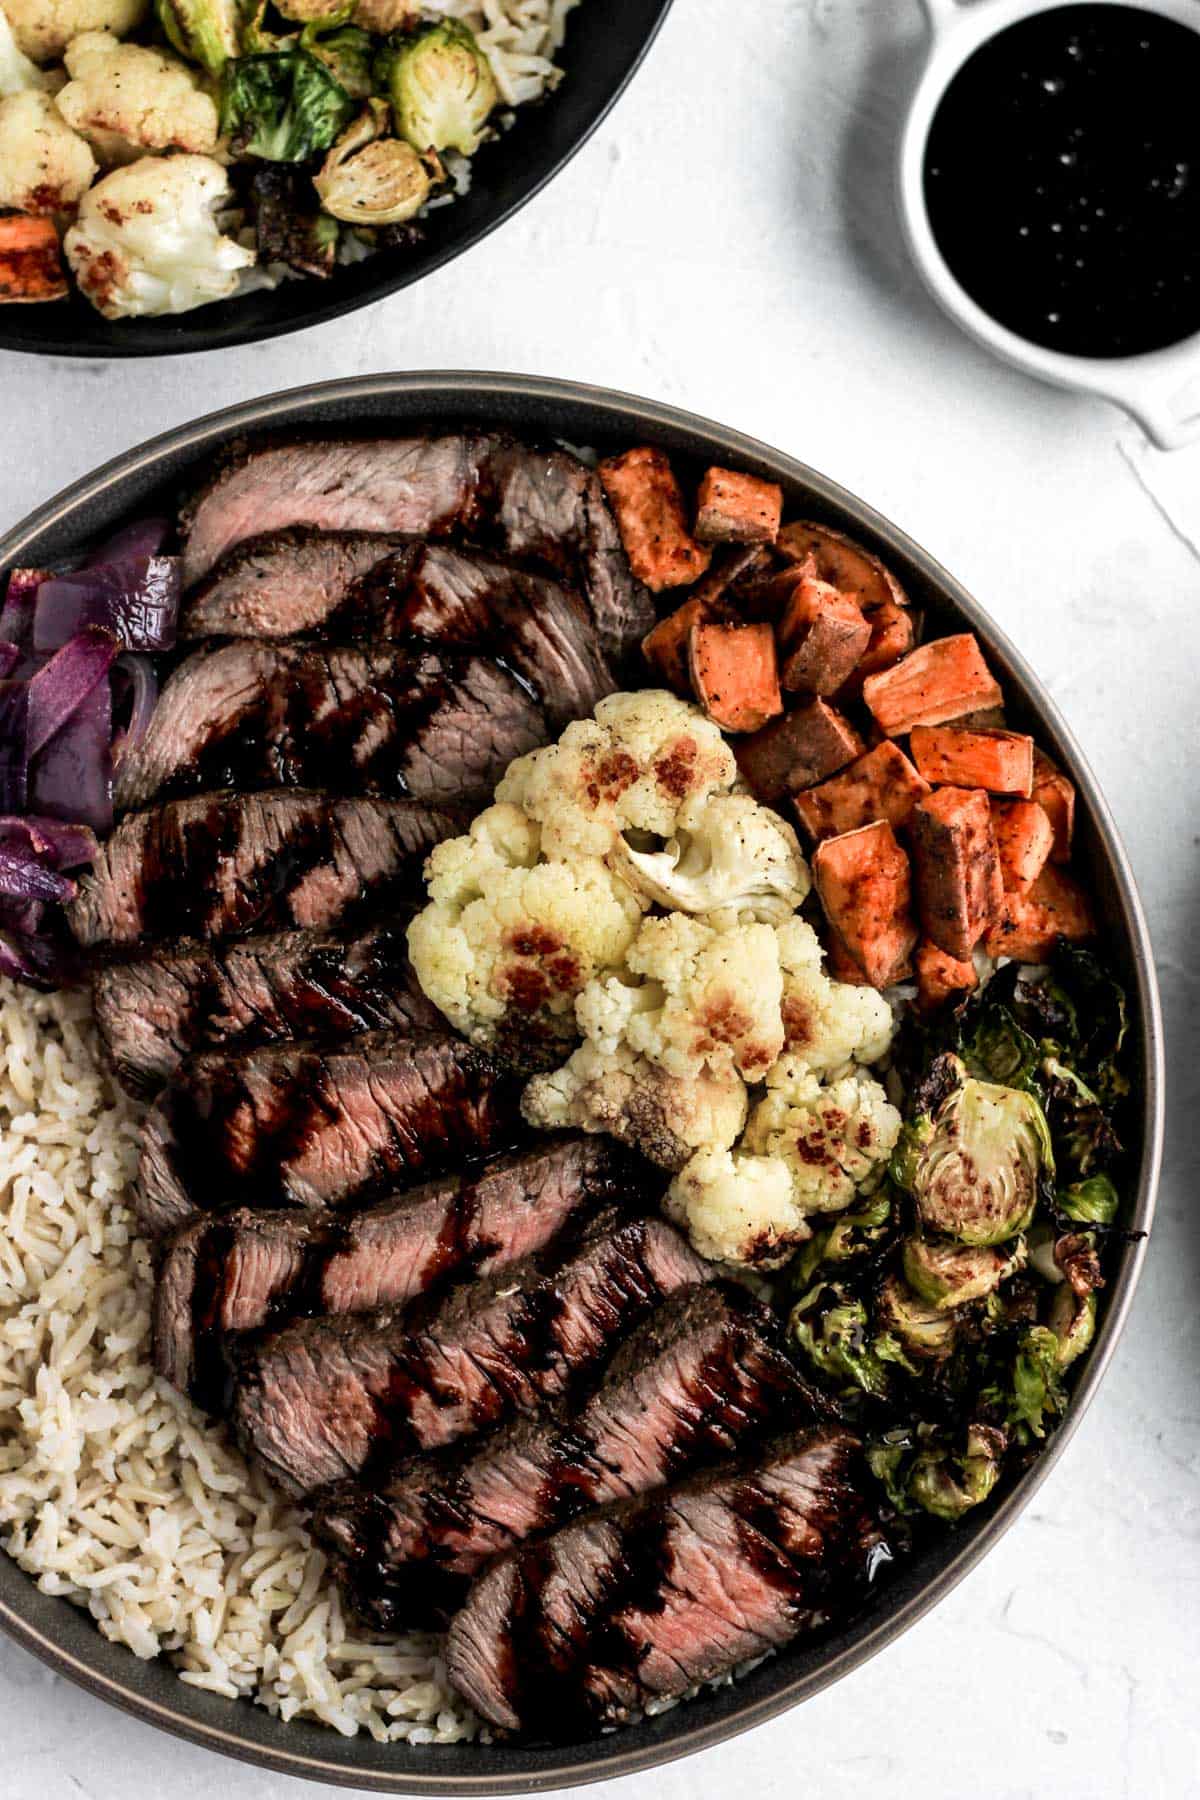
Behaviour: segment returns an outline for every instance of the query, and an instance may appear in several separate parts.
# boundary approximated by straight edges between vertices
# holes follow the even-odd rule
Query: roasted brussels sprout
[[[1053,1175],[1054,1159],[1046,1121],[1032,1093],[967,1077],[949,1091],[933,1118],[921,1117],[906,1127],[892,1162],[893,1178],[912,1192],[922,1225],[929,1231],[974,1246],[994,1246],[1022,1233],[1032,1220],[1042,1182]]]
[[[970,1073],[985,1080],[1019,1088],[1026,1087],[1036,1066],[1039,1052],[1038,1043],[1023,1030],[1007,1007],[997,1001],[985,1000],[980,1007],[972,1030],[961,1038],[961,1055]]]
[[[914,1364],[943,1360],[954,1351],[958,1334],[957,1322],[950,1313],[924,1300],[897,1275],[891,1275],[880,1286],[875,1312],[878,1334],[874,1350],[885,1361],[895,1361],[912,1373],[919,1373]]]
[[[219,74],[227,62],[238,54],[238,0],[156,0],[156,10],[162,29],[170,44],[182,55],[200,64],[212,74]]]
[[[423,159],[406,141],[384,135],[389,121],[387,106],[381,101],[371,99],[361,115],[333,147],[312,182],[326,210],[336,218],[365,228],[403,222],[417,213],[431,193],[434,169],[440,175],[437,158]]]
[[[901,1513],[910,1513],[920,1508],[945,1521],[955,1520],[990,1496],[1001,1472],[1006,1439],[1002,1430],[974,1421],[967,1426],[963,1450],[956,1451],[941,1432],[928,1425],[919,1426],[914,1434],[903,1432],[889,1433],[869,1446],[867,1458],[871,1470],[884,1487],[891,1504]]]
[[[1057,1197],[1058,1210],[1077,1224],[1108,1226],[1114,1223],[1119,1207],[1119,1197],[1115,1186],[1107,1175],[1097,1174],[1059,1190]]]
[[[346,22],[349,16],[349,9],[331,17],[310,20],[300,33],[300,47],[323,63],[337,82],[352,99],[364,100],[371,94],[374,47],[369,32]]]
[[[471,31],[458,21],[447,20],[396,41],[385,53],[376,72],[384,74],[399,132],[418,152],[452,150],[471,156],[480,144],[489,116],[500,99],[489,63]]]
[[[878,1253],[895,1231],[894,1211],[895,1194],[886,1182],[874,1195],[864,1199],[854,1212],[836,1215],[828,1226],[818,1231],[800,1249],[789,1268],[793,1289],[800,1292],[809,1286],[817,1272],[826,1264],[853,1261]]]
[[[1077,1293],[1069,1282],[1064,1281],[1055,1291],[1049,1312],[1048,1324],[1058,1343],[1058,1362],[1060,1370],[1067,1368],[1089,1348],[1095,1333],[1097,1308],[1095,1292]]]
[[[1045,1057],[1040,1068],[1040,1082],[1046,1097],[1046,1117],[1055,1142],[1071,1173],[1082,1180],[1117,1159],[1121,1146],[1099,1097],[1077,1073],[1056,1057]]]
[[[1010,1368],[981,1392],[980,1405],[987,1419],[1009,1429],[1022,1445],[1045,1437],[1049,1421],[1065,1409],[1065,1394],[1060,1381],[1061,1368],[1059,1339],[1049,1326],[1031,1325],[1023,1329]]]
[[[220,106],[220,130],[229,135],[234,156],[286,163],[305,161],[332,144],[353,113],[353,102],[322,62],[299,48],[238,58],[224,66]]]
[[[260,261],[285,263],[306,275],[327,279],[335,267],[339,233],[338,222],[319,209],[306,171],[293,165],[269,163],[255,170],[251,185],[256,240]]]
[[[1026,1246],[1023,1237],[1007,1248],[973,1247],[915,1234],[905,1241],[902,1255],[905,1279],[917,1295],[938,1309],[948,1309],[985,1297],[1026,1263]]]
[[[892,1386],[887,1369],[873,1348],[871,1320],[865,1302],[850,1294],[840,1283],[820,1282],[798,1300],[789,1316],[788,1334],[806,1356],[816,1372],[838,1388],[856,1388],[873,1397],[884,1398]]]

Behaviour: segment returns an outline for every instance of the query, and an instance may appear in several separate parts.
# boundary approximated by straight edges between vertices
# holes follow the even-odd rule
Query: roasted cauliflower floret
[[[43,91],[28,88],[0,98],[0,209],[10,208],[27,214],[44,215],[73,210],[96,176],[97,164],[89,146],[58,113],[53,97]]]
[[[60,71],[41,70],[19,47],[4,9],[0,6],[0,97],[27,90],[53,91],[62,85],[63,78]]]
[[[542,852],[549,857],[607,856],[624,830],[669,839],[685,804],[731,787],[737,774],[735,761],[719,730],[694,706],[663,690],[611,694],[597,705],[594,719],[570,723],[558,742],[513,762],[496,791],[496,799],[518,805],[542,827]]]
[[[232,295],[241,271],[255,262],[255,252],[220,234],[213,209],[227,199],[230,191],[225,171],[212,158],[184,154],[167,157],[147,157],[107,174],[82,198],[77,221],[67,233],[64,248],[80,289],[107,318],[175,314]]]
[[[427,864],[431,902],[411,923],[407,941],[421,988],[455,1026],[477,1044],[497,1047],[524,1066],[544,1065],[547,1055],[557,1060],[575,1037],[574,999],[596,973],[620,965],[641,919],[639,899],[596,858],[567,862],[538,860],[538,830],[518,809],[501,803],[477,818],[467,836],[437,846]]]
[[[813,1075],[798,1074],[791,1081],[768,1092],[751,1114],[741,1147],[755,1155],[778,1157],[790,1171],[794,1200],[801,1214],[842,1210],[871,1178],[881,1173],[900,1133],[901,1119],[879,1083],[861,1071],[823,1087]]]
[[[785,1043],[779,1063],[765,1075],[768,1086],[784,1086],[807,1070],[824,1074],[851,1062],[874,1063],[888,1051],[895,1031],[895,1018],[887,1001],[873,988],[834,981],[823,971],[823,949],[812,926],[795,916],[776,929],[778,950],[783,972],[782,1015]]]
[[[735,1073],[678,1079],[624,1045],[609,1055],[592,1042],[583,1043],[564,1066],[551,1073],[536,1076],[526,1085],[521,1112],[532,1127],[544,1129],[578,1128],[590,1133],[608,1132],[666,1169],[680,1170],[698,1148],[727,1147],[735,1141],[745,1122],[747,1103],[745,1086]]]
[[[634,887],[662,906],[687,913],[708,913],[729,907],[764,920],[786,920],[803,900],[810,888],[809,872],[793,829],[775,813],[745,794],[698,795],[681,808],[673,834],[663,849],[640,850],[618,837],[611,854],[614,865]]]
[[[106,31],[119,38],[126,35],[142,22],[149,10],[149,0],[3,0],[3,8],[19,49],[36,62],[45,63],[61,57],[71,40],[84,33]]]
[[[778,1055],[783,1039],[781,1008],[782,984],[774,931],[767,925],[747,920],[721,926],[680,913],[646,919],[625,955],[626,975],[643,978],[640,986],[613,976],[591,983],[580,996],[575,1012],[582,1032],[609,1054],[623,1041],[672,1075],[683,1078],[733,1069],[749,1081],[759,1081]]]
[[[751,1155],[725,1149],[705,1149],[693,1156],[672,1182],[664,1201],[665,1213],[686,1232],[698,1253],[719,1261],[767,1270],[780,1267],[811,1232],[796,1204],[789,1167],[779,1157]]]
[[[138,45],[120,43],[107,32],[86,32],[71,42],[64,57],[71,80],[57,97],[57,107],[70,126],[88,138],[107,161],[123,161],[143,150],[183,149],[199,153],[213,150],[218,138],[218,117],[215,102],[201,89],[197,75],[177,57]]]

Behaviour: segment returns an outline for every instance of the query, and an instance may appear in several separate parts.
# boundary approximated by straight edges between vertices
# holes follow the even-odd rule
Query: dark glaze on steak
[[[686,1289],[665,1301],[618,1351],[597,1391],[578,1409],[549,1409],[464,1446],[460,1454],[411,1460],[374,1487],[352,1480],[329,1489],[319,1500],[313,1525],[359,1615],[374,1628],[397,1631],[437,1622],[462,1602],[470,1580],[488,1559],[593,1507],[647,1491],[710,1459],[726,1458],[754,1431],[793,1411],[800,1395],[795,1368],[781,1348],[778,1322],[740,1287],[728,1283]]]
[[[407,1037],[369,1033],[332,1049],[300,1044],[267,1047],[236,1057],[214,1054],[194,1058],[166,1088],[145,1120],[133,1206],[144,1229],[155,1234],[175,1228],[198,1212],[227,1212],[238,1207],[332,1209],[376,1196],[385,1184],[445,1169],[511,1141],[520,1129],[512,1081],[486,1054],[447,1034],[418,1032]]]
[[[117,787],[118,805],[128,807],[211,789],[319,788],[328,793],[379,793],[429,802],[484,803],[511,761],[546,742],[551,733],[540,705],[517,678],[493,658],[378,646],[270,645],[241,641],[193,653],[173,672],[157,703],[146,738],[123,762]]]
[[[342,1315],[402,1304],[444,1286],[489,1274],[547,1245],[573,1216],[586,1207],[647,1196],[649,1170],[609,1140],[572,1134],[493,1159],[469,1175],[455,1173],[410,1189],[357,1213],[336,1216],[242,1210],[223,1217],[202,1216],[172,1236],[160,1261],[154,1304],[155,1367],[176,1386],[213,1407],[224,1384],[229,1337],[304,1315]]]
[[[608,1208],[577,1240],[569,1231],[550,1249],[454,1292],[423,1319],[389,1309],[353,1318],[301,1321],[245,1350],[238,1359],[232,1414],[240,1440],[285,1488],[300,1493],[417,1451],[445,1445],[514,1411],[526,1412],[565,1393],[595,1372],[622,1336],[666,1296],[685,1285],[709,1280],[714,1272],[667,1222]]]
[[[121,1084],[133,1094],[148,1096],[157,1091],[188,1055],[216,1048],[237,1052],[293,1038],[332,1044],[366,1031],[440,1030],[443,1018],[420,988],[408,957],[403,916],[391,924],[366,927],[355,933],[287,932],[226,942],[162,945],[150,956],[102,965],[92,975],[93,1010],[105,1049]]]
[[[454,1687],[495,1729],[555,1738],[589,1734],[605,1724],[625,1721],[654,1701],[675,1696],[828,1622],[861,1594],[887,1552],[880,1529],[860,1490],[860,1445],[849,1433],[830,1427],[779,1441],[751,1463],[726,1466],[631,1502],[617,1504],[504,1556],[480,1577],[450,1627],[446,1649],[447,1672]]]
[[[262,931],[331,927],[419,896],[424,859],[435,843],[466,830],[470,809],[432,806],[409,800],[338,798],[303,791],[239,795],[202,795],[127,816],[116,827],[67,910],[70,927],[86,949],[124,948],[183,937],[211,939]]]
[[[392,535],[350,532],[315,532],[297,528],[249,538],[238,544],[182,602],[177,633],[182,642],[219,635],[272,640],[305,634],[385,637],[393,634],[372,630],[340,632],[326,630],[359,581],[403,541]]]
[[[194,498],[184,517],[183,581],[188,588],[209,574],[223,557],[247,539],[294,527],[443,538],[458,530],[474,542],[497,546],[514,557],[530,558],[581,582],[603,650],[618,660],[630,652],[655,622],[650,597],[633,578],[597,475],[576,458],[560,450],[538,451],[495,433],[466,433],[432,437],[280,444],[244,451]]]

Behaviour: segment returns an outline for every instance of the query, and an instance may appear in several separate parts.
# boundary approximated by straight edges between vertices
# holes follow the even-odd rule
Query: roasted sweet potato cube
[[[692,583],[708,568],[712,551],[696,542],[688,528],[683,496],[667,456],[655,447],[637,447],[600,463],[598,473],[615,516],[621,540],[634,575],[654,592]]]
[[[1053,827],[1047,814],[1037,801],[1023,799],[991,801],[992,820],[1003,884],[1006,893],[1026,894],[1040,874],[1050,855],[1054,839]]]
[[[843,685],[865,650],[870,637],[870,627],[856,601],[816,578],[801,574],[792,587],[776,625],[783,658],[780,681],[789,689],[827,697]]]
[[[58,234],[52,219],[45,217],[36,218],[18,214],[0,218],[0,303],[30,303],[56,300],[67,296],[68,285],[62,264]]]
[[[973,961],[954,959],[929,941],[918,944],[914,957],[918,1008],[925,1013],[938,1009],[953,997],[972,990],[978,985],[978,976]]]
[[[912,612],[891,601],[886,602],[866,614],[871,631],[867,647],[840,694],[847,702],[860,696],[867,676],[892,667],[912,650],[915,639],[915,626]]]
[[[1065,865],[1070,859],[1072,846],[1076,795],[1074,784],[1039,750],[1035,750],[1032,796],[1045,811],[1050,820],[1054,835],[1051,861]]]
[[[811,521],[794,521],[783,527],[777,538],[777,550],[791,561],[810,564],[813,574],[853,598],[864,612],[871,614],[877,609],[889,605],[902,609],[908,604],[903,588],[881,560],[845,534],[831,527]]]
[[[915,805],[932,790],[897,745],[886,739],[830,779],[794,795],[794,806],[802,824],[814,838],[844,834],[881,818],[897,829],[907,823]]]
[[[771,722],[753,735],[739,738],[733,747],[741,775],[757,798],[770,804],[824,779],[862,753],[862,740],[847,720],[826,702],[818,699]]]
[[[986,664],[974,633],[962,633],[931,641],[919,647],[894,666],[868,677],[863,685],[863,698],[886,736],[902,736],[918,725],[937,725],[983,707],[1001,704],[1002,692]]]
[[[768,624],[731,624],[713,622],[694,625],[689,635],[689,663],[692,688],[706,714],[723,729],[732,733],[755,732],[783,710],[773,632]]]
[[[1001,730],[916,725],[910,735],[911,757],[924,778],[932,784],[984,789],[991,793],[1029,798],[1033,782],[1033,739],[1027,735]]]
[[[915,807],[910,820],[918,909],[925,937],[956,960],[966,960],[999,913],[1003,898],[1003,888],[988,798],[984,790],[943,787],[930,794]]]
[[[777,484],[746,474],[712,466],[706,472],[699,485],[694,535],[701,542],[769,543],[774,541],[780,528],[783,498],[781,489]]]
[[[990,956],[1005,956],[1021,962],[1041,963],[1049,958],[1060,936],[1074,942],[1092,938],[1096,929],[1088,902],[1077,882],[1066,871],[1048,862],[1026,895],[1007,893],[997,918],[985,938],[985,948]]]
[[[911,878],[908,858],[887,822],[877,821],[863,828],[821,841],[811,863],[817,892],[831,925],[871,985],[881,989],[896,981],[906,969],[917,935],[911,904]]]
[[[731,609],[723,609],[693,596],[672,613],[663,618],[642,641],[643,655],[654,671],[673,692],[688,698],[692,693],[689,660],[689,641],[692,628],[697,624],[713,619],[731,619],[735,617]]]
[[[835,931],[826,923],[826,938],[825,971],[832,980],[850,985],[867,986],[871,985],[865,973]],[[908,971],[902,967],[895,979],[901,979]]]

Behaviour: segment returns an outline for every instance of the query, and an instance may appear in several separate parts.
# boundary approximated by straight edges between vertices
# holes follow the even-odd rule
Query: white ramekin
[[[1200,331],[1163,350],[1128,357],[1097,358],[1068,355],[1030,343],[993,319],[970,297],[951,272],[934,239],[925,202],[923,172],[927,140],[934,115],[952,79],[978,47],[1014,22],[1059,6],[1089,3],[1079,0],[922,0],[931,31],[930,51],[912,99],[901,141],[898,174],[900,211],[911,254],[932,295],[965,331],[1006,361],[1040,379],[1062,387],[1089,392],[1121,406],[1136,419],[1156,446],[1172,450],[1200,436]],[[1098,0],[1102,3],[1132,5],[1200,31],[1200,0]]]

